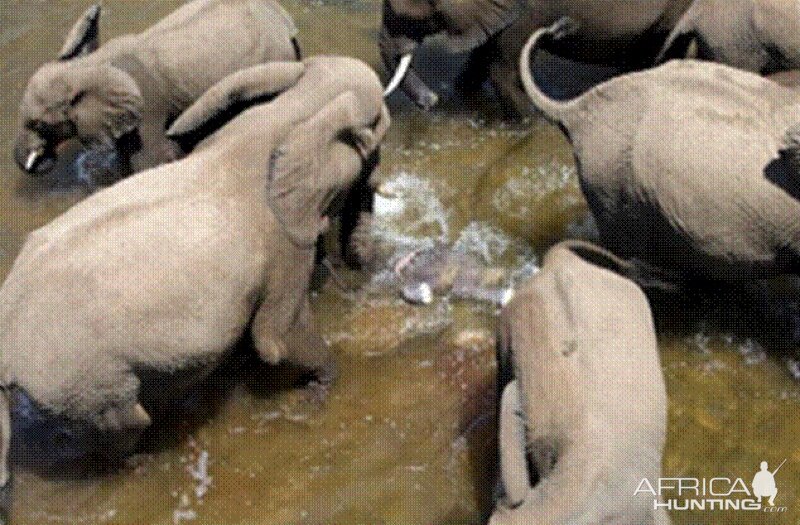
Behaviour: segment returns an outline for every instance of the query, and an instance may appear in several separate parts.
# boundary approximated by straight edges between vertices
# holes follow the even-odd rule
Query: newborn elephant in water
[[[298,60],[299,52],[295,39],[297,30],[292,20],[279,4],[271,0],[196,0],[185,5],[142,33],[118,37],[99,47],[99,21],[101,9],[98,5],[89,8],[72,29],[56,61],[45,64],[30,79],[20,106],[21,127],[14,151],[15,160],[21,168],[32,174],[42,174],[52,169],[59,153],[74,138],[89,150],[84,157],[86,183],[92,186],[97,182],[112,182],[120,177],[176,159],[183,153],[178,144],[166,137],[165,130],[176,117],[217,81],[238,70],[264,62]]]
[[[674,25],[692,0],[435,0],[384,0],[382,26],[379,40],[382,57],[388,70],[395,72],[389,91],[399,85],[412,101],[425,109],[432,107],[439,98],[420,78],[410,65],[413,54],[427,37],[440,33],[445,34],[444,42],[452,52],[470,51],[470,60],[460,81],[464,86],[480,87],[488,75],[508,112],[528,113],[529,105],[520,84],[517,65],[520,51],[531,31],[551,24],[563,16],[573,17],[583,24],[568,46],[560,46],[552,51],[568,58],[594,63],[620,65],[629,69],[651,64]]]
[[[598,226],[603,243],[619,256],[637,261],[639,269],[655,269],[663,280],[679,283],[694,279],[728,281],[766,277],[781,273],[800,273],[800,93],[752,73],[718,64],[691,60],[675,60],[654,69],[617,77],[566,103],[548,98],[537,86],[530,72],[530,58],[540,42],[560,36],[572,26],[565,20],[532,35],[519,61],[526,91],[536,107],[565,131],[574,149],[581,186]]]
[[[540,272],[521,288],[501,316],[498,333],[499,387],[505,379],[510,381],[502,390],[500,413],[500,470],[503,497],[489,522],[493,525],[594,525],[598,524],[633,525],[669,524],[669,518],[663,509],[655,513],[652,498],[634,494],[642,478],[659,479],[666,431],[667,399],[651,312],[646,297],[633,282],[615,273],[617,258],[587,243],[568,241],[549,250]]]
[[[335,365],[313,322],[308,296],[317,236],[329,226],[326,213],[330,200],[353,184],[376,151],[390,123],[378,77],[365,63],[349,58],[317,57],[301,62],[273,62],[238,72],[212,87],[171,126],[169,136],[184,135],[229,112],[233,104],[270,99],[243,112],[200,144],[188,158],[139,173],[91,196],[44,227],[31,233],[0,291],[0,453],[9,451],[9,391],[24,392],[42,411],[80,427],[97,428],[122,448],[131,446],[174,392],[214,369],[248,328],[259,356],[268,362],[290,361],[313,371],[323,386],[332,380]],[[0,483],[8,483],[5,453],[0,458]]]

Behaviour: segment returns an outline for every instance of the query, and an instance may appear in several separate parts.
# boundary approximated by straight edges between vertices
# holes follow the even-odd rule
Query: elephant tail
[[[564,17],[552,25],[535,31],[528,40],[522,50],[519,60],[520,76],[524,89],[534,106],[544,114],[549,120],[562,125],[566,123],[572,111],[576,109],[580,97],[566,102],[562,102],[550,97],[541,90],[533,78],[531,63],[531,56],[536,54],[544,39],[552,39],[557,40],[576,32],[578,28],[578,22],[568,17]]]

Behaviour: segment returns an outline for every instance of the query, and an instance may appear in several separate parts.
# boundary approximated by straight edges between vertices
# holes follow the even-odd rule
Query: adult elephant
[[[617,273],[627,274],[628,266],[600,248],[580,241],[567,241],[549,249],[540,271],[521,287],[501,315],[498,328],[498,385],[500,390],[499,431],[500,486],[502,494],[489,525],[598,525],[666,525],[671,522],[663,508],[654,511],[653,498],[635,493],[643,479],[659,480],[667,422],[667,399],[651,312],[645,294],[630,280]]]
[[[685,58],[688,54],[696,58],[718,62],[749,71],[766,74],[800,68],[800,4],[795,0],[694,0],[670,34],[659,57],[659,62],[675,58]]]
[[[572,28],[566,20],[535,32],[521,54],[520,68],[524,86],[534,105],[564,130],[575,152],[581,187],[596,220],[603,243],[616,254],[636,262],[639,269],[658,270],[662,278],[679,284],[695,280],[744,281],[787,273],[800,274],[800,119],[800,93],[753,73],[723,65],[697,60],[673,60],[659,67],[614,78],[567,102],[554,100],[540,90],[530,72],[530,60],[541,42],[558,38]]]
[[[308,297],[317,237],[329,227],[329,214],[335,198],[369,174],[390,120],[377,76],[369,66],[352,58],[319,56],[305,60],[262,64],[230,75],[210,88],[172,124],[166,134],[172,138],[192,134],[212,121],[223,121],[241,104],[253,104],[199,144],[187,158],[144,171],[91,196],[29,236],[0,291],[0,502],[11,486],[7,456],[11,439],[10,413],[21,398],[43,421],[38,438],[47,450],[89,451],[116,458],[132,450],[142,432],[188,387],[217,368],[247,331],[260,358],[269,363],[290,362],[314,373],[321,388],[332,381],[336,365],[314,322]]]
[[[584,61],[620,65],[631,68],[649,63],[655,58],[668,35],[692,0],[526,0],[384,0],[380,47],[385,66],[394,74],[387,91],[400,87],[421,108],[430,109],[439,98],[420,78],[411,65],[412,55],[427,36],[444,33],[448,47],[454,52],[471,51],[466,71],[462,77],[465,87],[480,86],[489,75],[507,109],[523,113],[528,111],[529,104],[522,90],[516,65],[522,45],[533,30],[549,25],[566,15],[580,22],[581,30],[555,51],[560,55]]]

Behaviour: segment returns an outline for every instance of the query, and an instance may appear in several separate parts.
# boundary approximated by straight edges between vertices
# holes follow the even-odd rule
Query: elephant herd
[[[315,393],[323,397],[336,374],[335,362],[314,323],[309,298],[311,275],[320,260],[319,240],[337,220],[343,259],[357,264],[372,206],[372,175],[391,119],[384,97],[398,87],[423,109],[439,100],[414,69],[413,54],[426,37],[442,32],[450,50],[470,53],[460,85],[475,92],[488,78],[509,113],[536,109],[562,128],[574,150],[582,190],[598,226],[601,246],[572,239],[550,249],[539,272],[517,290],[498,320],[499,491],[491,524],[666,524],[670,517],[632,492],[641,478],[659,478],[666,430],[666,397],[650,307],[641,286],[682,286],[698,281],[732,282],[800,271],[800,74],[800,7],[785,0],[385,0],[379,46],[385,65],[395,73],[385,89],[373,69],[357,59],[337,56],[303,57],[293,19],[273,0],[193,0],[143,32],[99,43],[100,6],[91,6],[75,24],[55,61],[45,64],[31,77],[20,105],[21,128],[13,157],[32,176],[51,171],[70,143],[80,142],[89,177],[105,186],[29,236],[0,290],[0,486],[9,492],[12,407],[23,400],[59,426],[58,439],[117,458],[132,452],[144,430],[161,417],[166,403],[217,368],[246,333],[265,363],[290,362],[313,372]],[[627,71],[568,101],[554,100],[537,84],[531,66],[541,50],[582,61],[617,65]]]

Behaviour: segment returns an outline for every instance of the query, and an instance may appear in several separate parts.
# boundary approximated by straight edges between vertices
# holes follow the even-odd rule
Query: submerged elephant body
[[[412,53],[427,36],[443,32],[452,51],[473,51],[462,81],[477,87],[489,76],[506,107],[511,111],[526,113],[529,105],[520,84],[517,63],[522,46],[533,30],[547,26],[566,15],[581,22],[581,30],[553,51],[569,58],[590,62],[622,65],[628,68],[647,64],[655,58],[664,40],[692,0],[659,0],[643,2],[636,0],[513,0],[491,1],[482,0],[421,2],[417,0],[385,0],[380,45],[385,64],[391,72],[396,69],[402,55]],[[410,68],[401,85],[405,93],[420,106],[427,108],[435,104],[437,97]]]
[[[616,253],[662,270],[669,280],[684,281],[695,278],[733,280],[800,271],[800,186],[796,185],[800,171],[800,93],[759,76],[727,66],[691,60],[672,61],[657,68],[615,78],[566,103],[552,100],[542,93],[532,79],[528,66],[531,52],[539,40],[568,30],[564,22],[534,34],[519,61],[523,80],[533,104],[564,129],[574,149],[581,186],[598,225],[602,241]]]
[[[654,481],[660,477],[662,452],[666,434],[666,395],[651,312],[645,294],[631,281],[606,268],[613,267],[613,255],[608,259],[597,247],[567,242],[550,249],[540,270],[518,292],[502,314],[498,334],[500,373],[514,376],[503,389],[500,412],[500,466],[503,497],[491,519],[490,525],[586,524],[645,525],[670,523],[665,511],[654,512],[652,498],[634,494],[643,477]]]
[[[317,236],[327,228],[326,208],[334,196],[352,185],[377,149],[389,122],[378,79],[369,67],[353,58],[319,57],[302,62],[278,62],[257,66],[231,76],[214,86],[178,119],[168,133],[175,136],[191,132],[230,108],[231,103],[275,97],[242,113],[204,141],[187,158],[140,173],[89,197],[44,227],[31,233],[0,291],[0,382],[4,388],[0,408],[8,408],[7,389],[19,389],[53,416],[84,422],[110,433],[135,434],[151,422],[143,400],[160,403],[174,385],[165,378],[190,381],[214,368],[249,327],[257,352],[267,362],[286,360],[311,369],[323,383],[331,379],[333,361],[314,326],[307,295]],[[1,427],[0,445],[9,443],[8,427]]]
[[[99,170],[111,173],[88,173],[89,178],[111,183],[120,177],[176,159],[183,153],[179,145],[164,135],[170,122],[215,83],[235,71],[264,62],[297,60],[296,27],[287,13],[273,0],[196,0],[185,5],[142,33],[118,37],[99,47],[99,6],[91,7],[75,25],[56,61],[45,64],[30,79],[20,106],[21,129],[15,148],[15,160],[21,168],[35,175],[49,171],[66,142],[75,138],[97,156],[110,157],[107,161],[91,160],[92,164],[108,164],[113,167]]]

